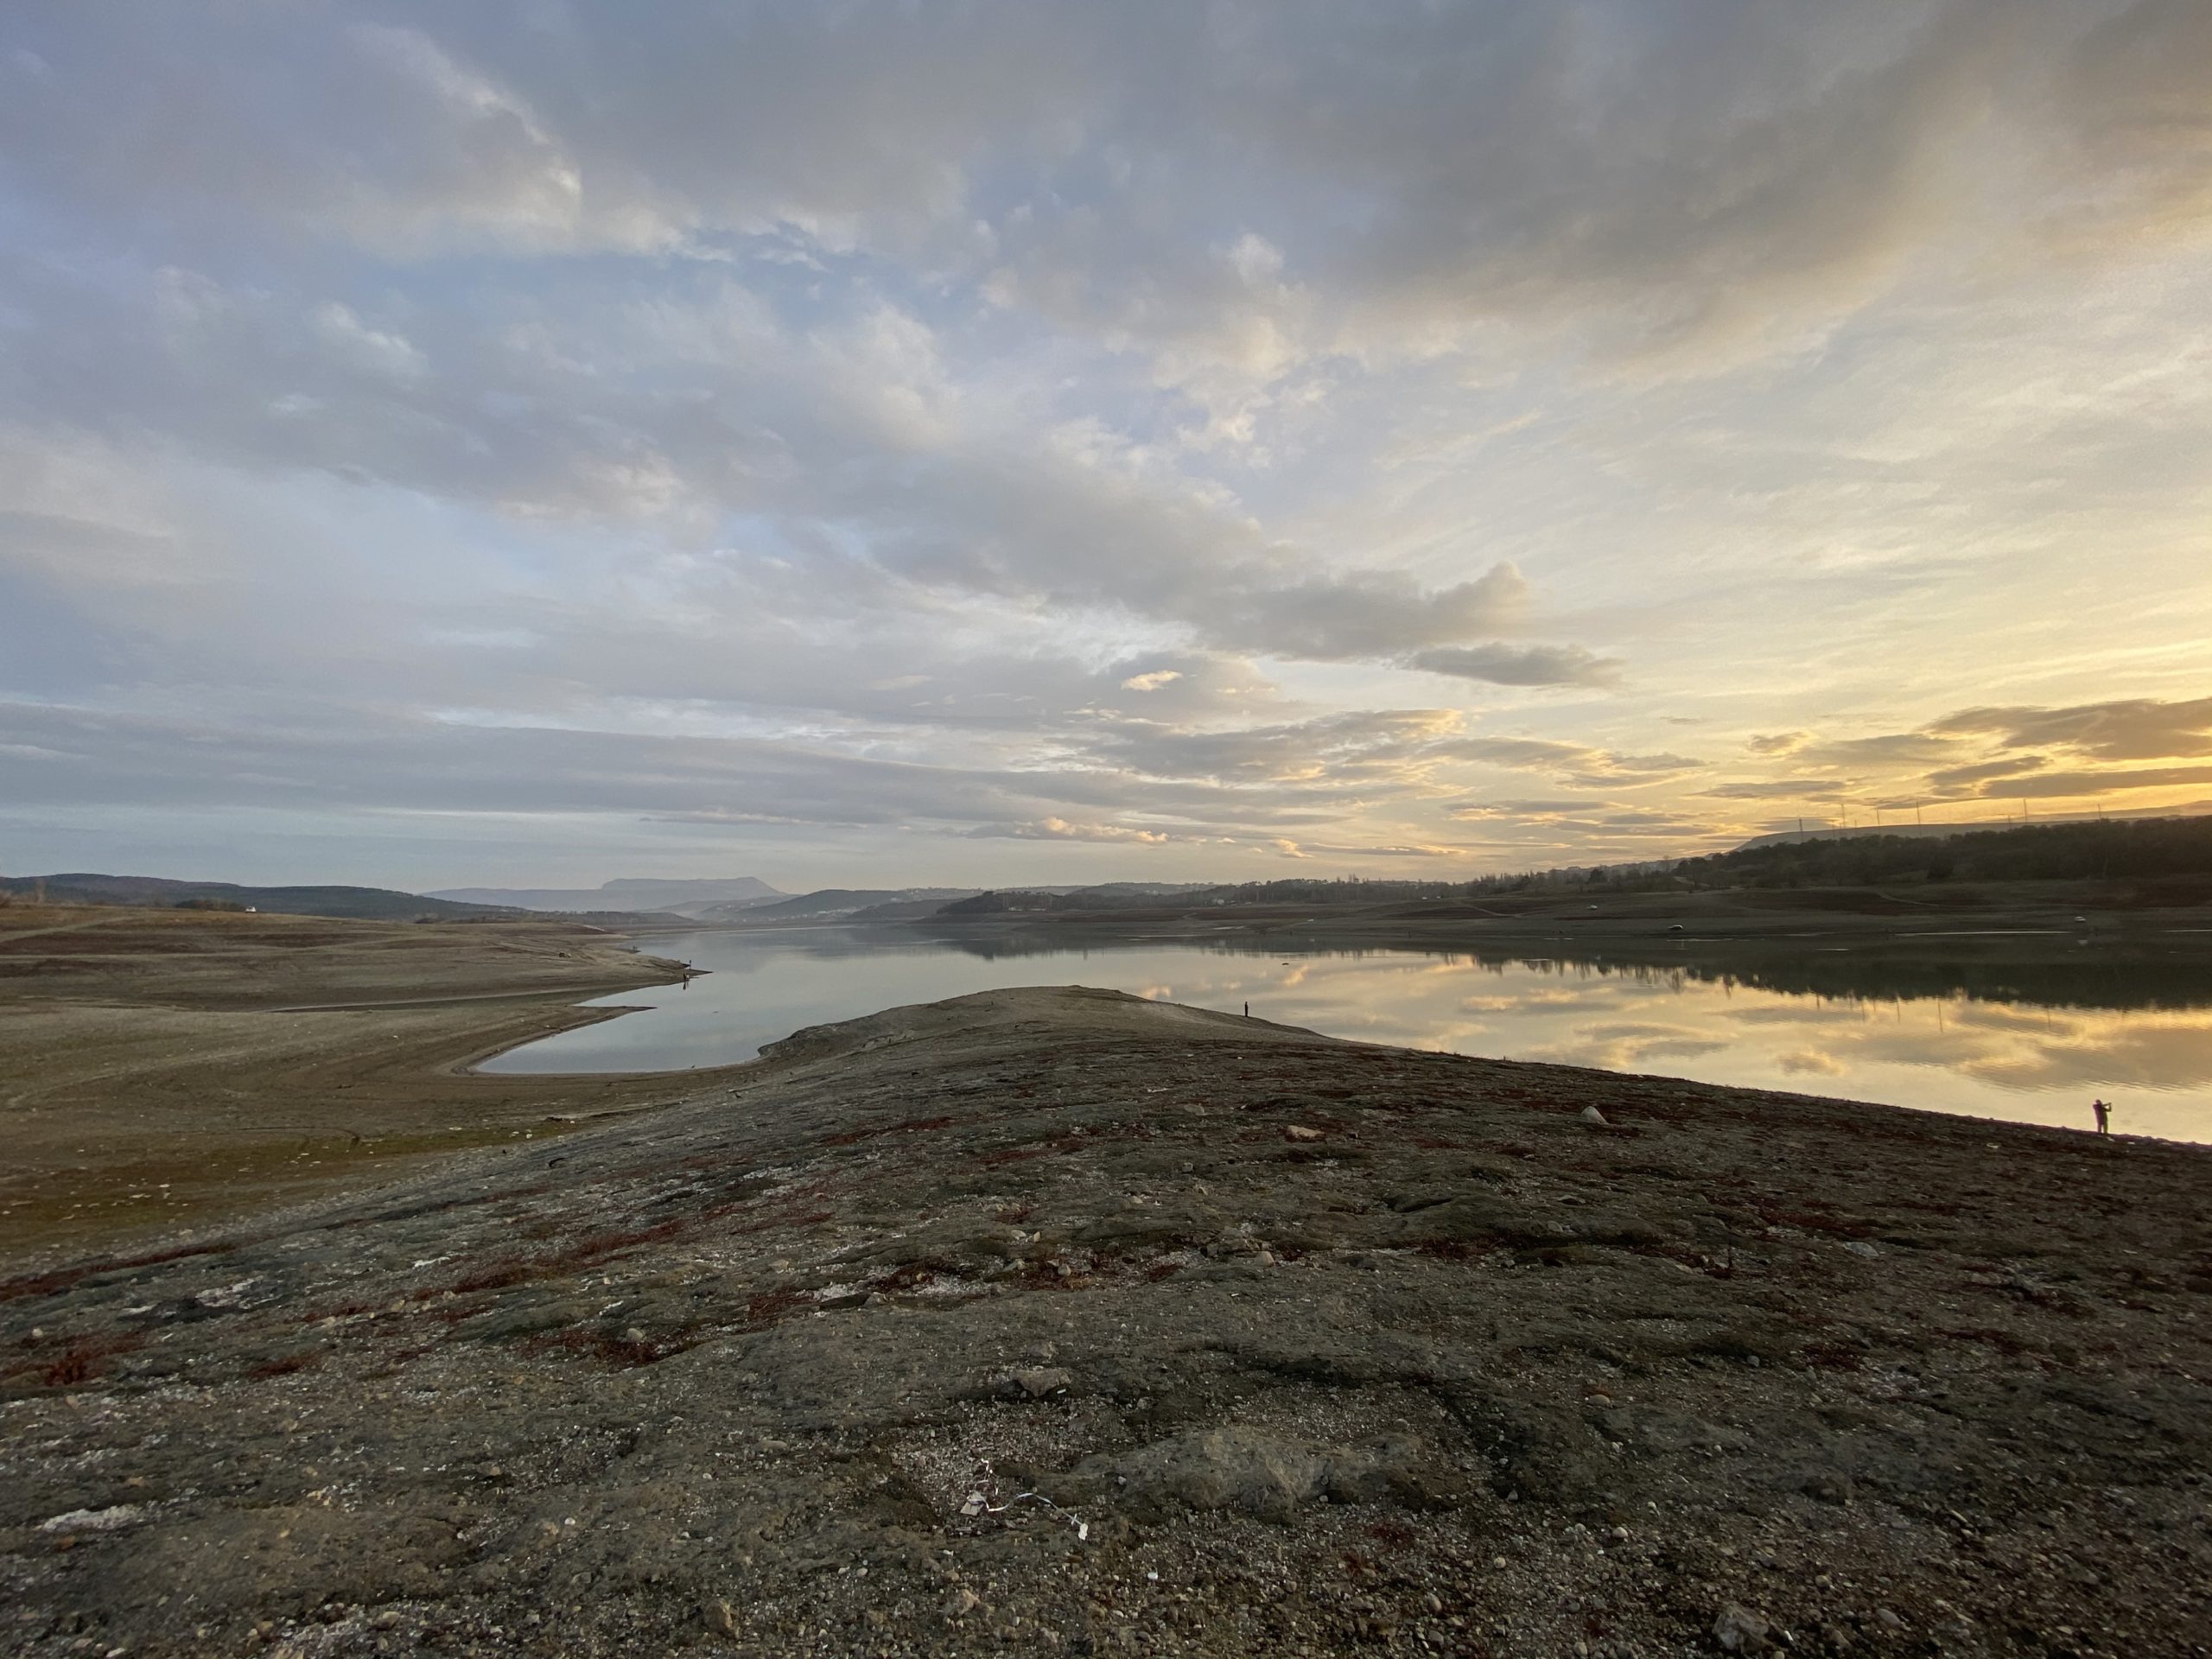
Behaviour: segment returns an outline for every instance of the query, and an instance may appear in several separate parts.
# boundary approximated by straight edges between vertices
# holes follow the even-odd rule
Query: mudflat
[[[467,1075],[467,1063],[531,1038],[608,1016],[574,1001],[677,977],[677,965],[632,952],[612,935],[562,921],[403,924],[215,912],[14,904],[0,908],[0,1265],[55,1249],[118,1247],[345,1185],[373,1183],[457,1148],[559,1132],[583,1116],[668,1099],[668,1084],[637,1078],[516,1081]]]
[[[344,1193],[156,1251],[62,1263],[0,1286],[0,1580],[13,1652],[765,1654],[2184,1654],[2203,1651],[2212,1622],[2205,1478],[2212,1432],[2212,1155],[2199,1149],[1633,1077],[1375,1048],[1098,990],[993,992],[799,1033],[755,1065],[693,1078],[664,1109],[461,1154],[372,1196]]]

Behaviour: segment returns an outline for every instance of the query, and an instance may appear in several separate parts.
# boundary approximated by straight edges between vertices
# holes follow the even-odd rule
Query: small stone
[[[1610,1127],[1609,1121],[1596,1106],[1592,1105],[1585,1107],[1579,1116],[1580,1122],[1596,1127]]]
[[[76,1510],[48,1518],[40,1523],[40,1531],[48,1533],[102,1532],[119,1529],[137,1523],[145,1517],[145,1506],[138,1504],[113,1505],[99,1510]]]
[[[730,1602],[724,1599],[713,1599],[702,1603],[702,1618],[708,1629],[719,1635],[733,1637],[738,1634],[739,1627],[735,1610]]]
[[[1770,1646],[1769,1621],[1757,1613],[1734,1604],[1723,1606],[1714,1621],[1711,1633],[1726,1652],[1754,1654],[1766,1651]]]
[[[954,1592],[945,1605],[946,1617],[957,1619],[974,1612],[982,1606],[982,1599],[973,1590],[965,1586],[961,1586]]]
[[[1284,1133],[1287,1139],[1300,1142],[1310,1142],[1318,1141],[1324,1138],[1322,1130],[1304,1125],[1291,1125],[1285,1128]]]
[[[646,1341],[646,1334],[641,1327],[633,1325],[626,1329],[623,1334],[623,1340],[627,1344],[636,1346],[643,1346]]]
[[[1257,1265],[1264,1268],[1274,1265],[1276,1259],[1269,1250],[1262,1249],[1257,1253],[1255,1259]]]
[[[1071,1373],[1064,1367],[1024,1369],[1014,1373],[1012,1380],[1023,1394],[1033,1399],[1040,1399],[1071,1388],[1075,1380]]]
[[[1876,1609],[1875,1618],[1885,1627],[1893,1630],[1903,1629],[1904,1622],[1900,1616],[1890,1609],[1885,1607]]]

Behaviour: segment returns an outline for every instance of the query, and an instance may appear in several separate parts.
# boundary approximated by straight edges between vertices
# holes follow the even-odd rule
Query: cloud
[[[1939,770],[1927,774],[1926,782],[1939,792],[1963,791],[1993,781],[2021,777],[2043,768],[2050,763],[2046,757],[2037,754],[2022,754],[2013,758]]]
[[[1307,578],[1281,585],[1260,578],[1258,571],[1230,569],[1206,611],[1192,618],[1224,645],[1322,660],[1392,658],[1409,646],[1462,640],[1516,622],[1529,601],[1529,583],[1514,565],[1501,562],[1478,579],[1433,590],[1394,573],[1363,573],[1338,578]]]
[[[136,804],[159,808],[253,807],[354,811],[369,804],[396,811],[501,814],[608,812],[697,823],[764,823],[968,832],[983,825],[1025,838],[1132,840],[1224,835],[1258,841],[1325,816],[1329,794],[1292,781],[1277,787],[1227,786],[1186,778],[1156,783],[1084,762],[1018,768],[902,761],[791,739],[695,736],[395,716],[356,705],[298,703],[283,718],[230,724],[0,700],[0,798],[84,806]],[[1144,825],[1118,824],[1113,813],[1142,814]]]
[[[1478,855],[1476,849],[1457,845],[1430,843],[1351,843],[1321,842],[1293,842],[1299,849],[1294,856],[1307,858],[1319,856],[1355,861],[1464,861]]]
[[[1549,772],[1567,785],[1594,789],[1663,782],[1700,771],[1705,763],[1694,758],[1662,752],[1646,754],[1626,754],[1560,740],[1475,736],[1451,738],[1436,743],[1430,751],[1432,757],[1516,769]]]
[[[1387,788],[1414,781],[1456,744],[1438,742],[1459,728],[1463,717],[1455,710],[1409,709],[1352,712],[1270,726],[1222,730],[1196,730],[1141,722],[1124,722],[1099,731],[1091,751],[1103,761],[1150,777],[1264,782],[1308,782],[1342,790]]]
[[[1521,830],[1517,842],[1533,847],[1557,847],[1572,844],[1604,848],[1644,838],[1689,849],[1713,833],[1713,826],[1683,813],[1621,806],[1606,801],[1586,799],[1576,801],[1471,802],[1456,804],[1445,810],[1452,819]]]
[[[2106,793],[2152,788],[2168,788],[2212,781],[2212,765],[2037,773],[2029,776],[1993,779],[1979,787],[1977,794],[1994,798],[2094,798]]]
[[[369,327],[348,307],[338,302],[327,302],[315,309],[312,322],[317,333],[340,353],[369,372],[404,380],[417,378],[428,367],[421,353],[402,335]]]
[[[1812,799],[1832,800],[1852,792],[1855,785],[1847,780],[1823,779],[1771,779],[1744,781],[1712,786],[1697,791],[1701,796],[1717,799],[1745,800],[1784,799]]]
[[[1958,754],[1958,746],[1944,738],[1916,732],[1816,741],[1796,749],[1790,756],[1797,764],[1819,766],[1858,768],[1929,764],[1952,759]]]
[[[1789,731],[1777,734],[1755,734],[1747,740],[1746,747],[1752,753],[1765,756],[1789,755],[1802,748],[1814,741],[1813,734],[1802,731]]]
[[[400,258],[454,248],[697,250],[721,238],[802,233],[822,245],[912,258],[1108,343],[1141,344],[1171,384],[1228,372],[1264,385],[1316,354],[1421,346],[1496,317],[1599,309],[1649,337],[1742,333],[1777,313],[1831,311],[1861,302],[1928,236],[2012,188],[2066,200],[2100,183],[2094,217],[2110,236],[2171,234],[2204,206],[2203,142],[2186,117],[2205,103],[2204,23],[2189,0],[2024,10],[1999,0],[1940,0],[1909,9],[1853,0],[1787,18],[1737,2],[1661,17],[1627,0],[1535,16],[1510,0],[1367,16],[1306,6],[1142,4],[1044,16],[1011,0],[844,28],[835,16],[671,3],[645,24],[591,10],[391,3],[351,24],[320,13],[240,12],[190,23],[154,5],[104,29],[66,9],[29,21],[5,133],[20,185],[37,199],[129,214],[158,205],[264,238],[332,237]],[[1942,158],[1985,130],[2012,147],[2011,175],[1947,169]]]
[[[1993,736],[2006,748],[2065,747],[2101,760],[2128,760],[2212,755],[2212,696],[2179,702],[2133,699],[2048,708],[2022,706],[1978,708],[1959,711],[1933,722],[1929,730],[1940,734]]]
[[[1471,646],[1434,648],[1416,653],[1408,659],[1408,666],[1439,674],[1511,686],[1610,686],[1618,682],[1621,666],[1618,660],[1601,657],[1584,647],[1541,645],[1520,647],[1492,643]]]
[[[1325,551],[1268,536],[1224,493],[1108,454],[1074,452],[1033,430],[1008,431],[957,391],[937,334],[919,320],[858,292],[836,322],[797,329],[764,294],[712,269],[649,307],[618,302],[613,277],[574,278],[575,316],[555,325],[543,297],[440,300],[404,331],[341,300],[232,285],[172,268],[98,290],[24,275],[12,297],[53,325],[23,340],[23,374],[40,409],[120,444],[150,434],[264,475],[304,471],[430,494],[529,523],[594,522],[676,542],[692,555],[734,516],[773,551],[773,567],[734,550],[696,575],[779,579],[779,603],[906,609],[917,602],[1014,605],[1160,625],[1215,651],[1313,660],[1383,662],[1522,627],[1533,603],[1533,586],[1510,561],[1440,586],[1397,570],[1334,569]],[[1577,646],[1491,647],[1500,676],[1603,675],[1596,657]]]
[[[1122,842],[1162,846],[1173,838],[1166,833],[1112,823],[1077,823],[1056,817],[1027,823],[982,825],[967,832],[971,837]]]
[[[1560,741],[1511,737],[1469,737],[1452,741],[1446,750],[1451,758],[1513,768],[1535,770],[1588,766],[1599,753],[1584,745]]]
[[[2056,707],[2013,705],[1961,709],[1933,719],[1919,730],[1853,737],[1822,737],[1803,730],[1751,738],[1747,746],[1754,754],[1783,757],[1806,772],[1792,778],[1721,780],[1700,792],[1713,799],[1852,800],[1872,790],[1881,805],[1901,808],[1917,799],[2093,798],[2108,792],[2183,786],[2202,780],[2201,767],[2057,767],[2058,759],[2102,761],[2212,756],[2212,698],[2188,700],[2126,699]]]
[[[1655,777],[1674,775],[1699,770],[1706,764],[1698,759],[1665,752],[1645,754],[1624,754],[1601,751],[1588,769],[1600,773],[1615,775],[1638,774]]]
[[[1164,859],[1280,841],[1347,860],[1457,856],[1453,828],[1574,856],[1720,835],[1732,801],[2181,790],[2212,751],[2212,699],[2165,702],[2196,668],[2211,397],[2187,340],[2202,303],[2212,27],[2191,0],[1840,0],[1817,8],[1475,0],[1448,7],[1221,3],[886,8],[861,28],[842,10],[671,0],[636,14],[527,0],[205,8],[29,8],[0,74],[0,663],[15,802],[258,811],[597,814],[721,828],[851,826],[884,856],[983,836],[1162,835]],[[1748,747],[1716,764],[1668,750],[1682,721]],[[1478,808],[1497,778],[1557,812]],[[2127,581],[2081,580],[2117,547]]]
[[[1448,809],[1452,817],[1465,819],[1524,819],[1535,821],[1565,818],[1599,809],[1604,804],[1586,798],[1567,800],[1518,800],[1462,803]]]

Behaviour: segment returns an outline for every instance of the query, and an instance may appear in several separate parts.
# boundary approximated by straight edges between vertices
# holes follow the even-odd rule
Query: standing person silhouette
[[[2092,1109],[2094,1116],[2097,1135],[2108,1136],[2111,1107],[2100,1097],[2093,1102]]]

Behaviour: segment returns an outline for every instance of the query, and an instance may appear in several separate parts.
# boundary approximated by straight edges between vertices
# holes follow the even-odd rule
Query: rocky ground
[[[999,992],[814,1030],[659,1112],[464,1155],[372,1198],[332,1198],[226,1236],[20,1275],[0,1287],[0,1646],[11,1653],[1105,1655],[2192,1654],[2212,1643],[2206,1452],[2212,1444],[2212,1154],[1839,1103],[1361,1046],[1098,991]]]

